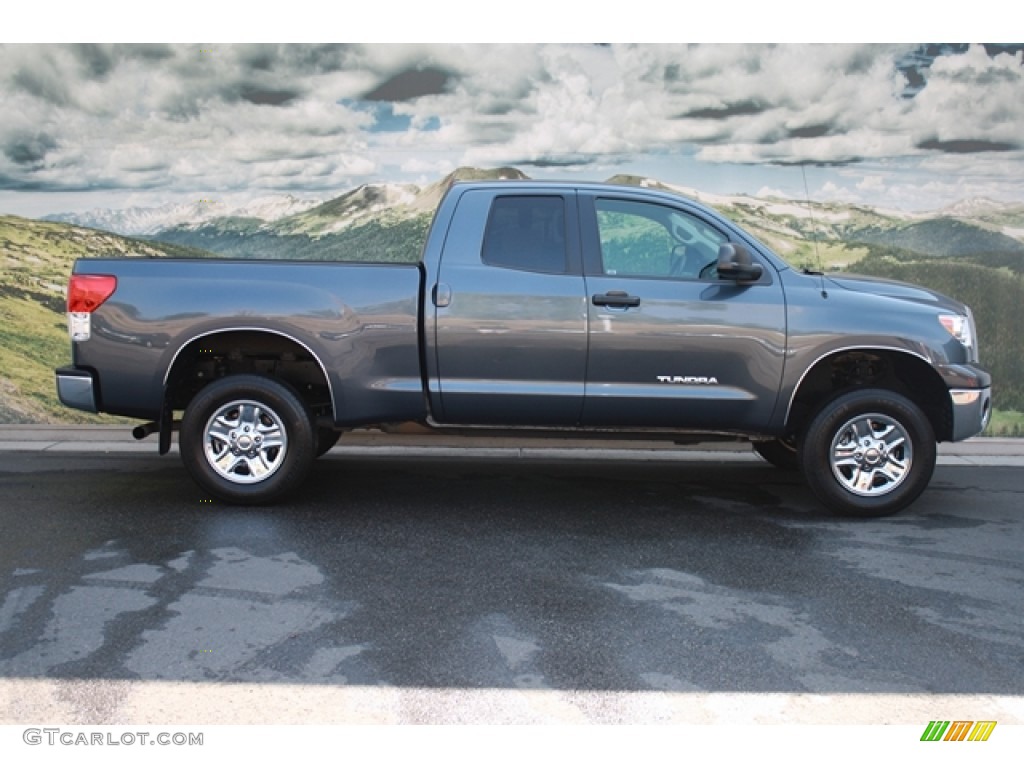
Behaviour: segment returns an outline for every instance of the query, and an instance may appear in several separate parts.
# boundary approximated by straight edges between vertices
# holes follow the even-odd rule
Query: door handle
[[[433,289],[433,302],[436,307],[442,308],[447,307],[451,304],[452,296],[452,292],[450,286],[444,283],[436,283]]]
[[[592,297],[592,303],[597,306],[617,307],[626,308],[639,306],[641,302],[640,297],[630,295],[624,291],[610,291],[603,294],[594,294]]]

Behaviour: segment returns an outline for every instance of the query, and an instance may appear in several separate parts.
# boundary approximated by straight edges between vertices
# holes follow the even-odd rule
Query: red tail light
[[[67,312],[91,313],[104,303],[115,291],[117,284],[116,277],[111,275],[72,275],[69,284],[67,300]]]

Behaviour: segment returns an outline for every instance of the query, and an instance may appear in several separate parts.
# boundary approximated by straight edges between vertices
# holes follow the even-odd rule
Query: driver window
[[[604,275],[680,279],[713,278],[719,246],[728,239],[698,219],[668,206],[627,200],[597,199],[595,203]]]

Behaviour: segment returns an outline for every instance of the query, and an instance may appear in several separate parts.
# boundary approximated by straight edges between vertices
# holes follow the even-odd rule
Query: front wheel
[[[799,458],[806,481],[813,492],[826,507],[837,513],[865,517],[889,515],[903,509],[919,497],[930,481],[936,463],[936,442],[931,424],[918,406],[902,395],[887,390],[869,389],[850,392],[827,403],[807,427],[800,445]]]
[[[296,393],[285,384],[269,378],[253,375],[234,375],[217,380],[201,390],[189,404],[182,421],[179,442],[183,463],[195,481],[213,496],[226,502],[260,504],[278,499],[298,485],[306,475],[314,458],[316,434],[308,411]]]

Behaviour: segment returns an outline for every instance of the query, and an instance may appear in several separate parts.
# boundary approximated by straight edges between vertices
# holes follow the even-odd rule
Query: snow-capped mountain
[[[42,220],[62,222],[116,233],[129,236],[150,236],[165,230],[180,227],[197,227],[217,219],[228,218],[253,219],[268,223],[309,210],[321,204],[322,200],[297,198],[291,195],[276,195],[256,198],[241,206],[232,206],[219,201],[202,199],[186,203],[170,203],[156,207],[135,207],[124,209],[96,209],[83,213],[62,213],[45,216]]]
[[[236,207],[213,199],[151,208],[91,211],[85,214],[61,214],[45,218],[129,235],[146,236],[236,256],[252,252],[253,238],[262,238],[258,251],[279,258],[326,258],[330,243],[359,232],[369,235],[369,227],[411,226],[410,231],[425,233],[430,217],[446,190],[458,180],[527,179],[527,175],[512,167],[485,169],[465,167],[423,187],[397,183],[368,183],[325,201],[299,199],[290,195],[262,197]],[[1024,239],[1024,206],[979,198],[968,199],[932,213],[909,213],[838,202],[802,201],[776,196],[714,194],[641,176],[616,175],[608,182],[665,189],[713,206],[752,231],[781,253],[791,255],[816,242],[885,242],[924,252],[952,254],[968,249],[1018,252]]]
[[[981,197],[975,197],[959,201],[944,208],[939,211],[942,215],[965,218],[984,217],[1009,212],[1019,207],[1009,203],[1004,203]]]
[[[363,185],[338,197],[279,219],[273,228],[279,234],[304,234],[320,236],[337,232],[375,217],[381,217],[391,210],[405,207],[414,202],[420,191],[417,186],[410,184],[390,184],[382,183]]]

